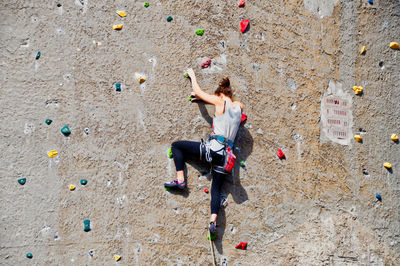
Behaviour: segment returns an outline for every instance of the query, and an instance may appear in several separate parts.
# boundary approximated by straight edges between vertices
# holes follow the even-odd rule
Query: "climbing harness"
[[[220,144],[224,146],[224,147],[219,150],[215,151],[213,151],[217,153],[221,151],[222,151],[222,156],[224,156],[224,161],[223,165],[213,165],[213,170],[219,173],[225,174],[229,174],[232,170],[234,166],[236,158],[236,157],[233,153],[233,142],[230,140],[225,138],[225,137],[217,135],[212,135],[210,136],[209,136],[206,143],[204,143],[203,139],[202,142],[201,146],[204,145],[205,149],[205,153],[207,162],[211,162],[212,161],[212,157],[210,155],[210,149],[211,143],[210,145],[211,140],[217,140]]]

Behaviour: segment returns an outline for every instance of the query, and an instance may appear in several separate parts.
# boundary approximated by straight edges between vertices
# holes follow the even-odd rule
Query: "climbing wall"
[[[187,193],[169,193],[161,186],[174,178],[174,164],[166,155],[172,141],[183,139],[199,140],[210,133],[210,119],[214,111],[211,106],[189,102],[190,82],[184,75],[187,67],[193,67],[200,86],[211,94],[222,77],[229,77],[236,96],[244,105],[248,120],[238,133],[235,152],[246,167],[236,166],[222,189],[229,205],[219,213],[218,236],[214,243],[217,265],[400,265],[400,142],[391,140],[392,134],[400,135],[400,51],[389,47],[390,42],[400,42],[400,5],[398,0],[351,1],[313,0],[248,0],[244,7],[238,7],[238,1],[178,1],[154,0],[147,5],[137,0],[47,0],[39,1],[5,0],[0,2],[0,119],[0,201],[0,265],[212,265],[210,245],[206,238],[211,196],[203,191],[212,183],[205,165],[187,164],[188,188]],[[247,19],[250,25],[242,33],[240,22]],[[241,242],[248,242],[247,249],[234,249]],[[208,57],[212,61],[206,69],[200,66]],[[353,86],[362,86],[363,92],[356,95],[354,90]],[[286,157],[281,159],[277,156],[278,148]],[[127,15],[122,17],[115,11],[124,11]],[[195,34],[198,29],[204,29],[203,35]],[[139,84],[137,77],[147,79]]]

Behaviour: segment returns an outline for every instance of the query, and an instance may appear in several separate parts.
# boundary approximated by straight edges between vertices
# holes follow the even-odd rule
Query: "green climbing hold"
[[[210,237],[212,241],[217,237],[215,236],[217,235],[213,234],[208,233],[207,235],[207,239],[210,240]]]
[[[145,2],[144,5],[144,7],[147,7],[145,8],[149,7],[149,3],[147,2]]]
[[[189,78],[189,77],[188,73],[185,73],[185,78]]]
[[[35,58],[37,60],[40,58],[41,54],[41,53],[42,52],[38,51]]]
[[[46,119],[45,122],[48,126],[49,125],[52,123],[52,120],[50,119]]]
[[[172,148],[170,147],[168,150],[167,155],[170,160],[173,156],[172,152]]]
[[[246,167],[245,163],[242,159],[242,161],[240,161],[240,166],[244,168],[245,167]]]
[[[169,191],[169,188],[168,187],[164,187],[165,191]]]
[[[20,178],[22,179],[18,179],[18,183],[22,185],[24,185],[26,182],[26,178]]]
[[[197,29],[196,32],[197,35],[202,36],[204,33],[204,29]]]
[[[188,101],[192,101],[192,97],[191,94],[188,98]]]
[[[28,259],[32,259],[33,257],[32,253],[27,253],[26,256]]]
[[[171,22],[173,20],[172,16],[169,16],[166,18],[167,22]]]
[[[88,232],[89,231],[91,230],[90,225],[90,220],[86,219],[85,221],[84,219],[84,231]]]
[[[83,180],[80,180],[81,185],[86,185],[88,181],[85,179],[81,179]]]
[[[68,126],[64,126],[61,130],[61,131],[65,136],[69,136],[71,133],[71,132]]]
[[[119,83],[115,83],[115,85],[116,91],[120,92],[121,90],[121,84]]]

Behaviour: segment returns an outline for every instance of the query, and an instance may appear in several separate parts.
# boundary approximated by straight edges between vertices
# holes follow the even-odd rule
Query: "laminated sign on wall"
[[[328,139],[337,143],[344,145],[348,145],[351,139],[352,134],[351,133],[352,116],[351,103],[351,98],[348,94],[343,93],[341,84],[339,83],[330,82],[328,90],[323,97],[321,103],[321,141]]]

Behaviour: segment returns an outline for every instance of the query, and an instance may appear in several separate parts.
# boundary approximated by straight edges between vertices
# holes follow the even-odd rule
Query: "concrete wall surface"
[[[175,172],[173,160],[167,159],[166,152],[172,142],[181,139],[198,141],[211,132],[210,119],[214,113],[213,106],[188,102],[191,82],[183,76],[187,67],[194,67],[200,87],[212,94],[221,78],[229,77],[237,99],[244,104],[248,120],[238,133],[235,152],[246,164],[246,170],[237,165],[222,187],[229,204],[219,215],[215,253],[217,265],[400,265],[400,145],[389,138],[394,133],[400,134],[400,51],[389,48],[389,42],[400,42],[400,1],[396,0],[345,0],[341,1],[307,0],[247,0],[245,8],[239,8],[236,1],[168,0],[150,0],[148,9],[137,0],[2,0],[0,4],[0,201],[0,265],[212,265],[210,245],[206,237],[210,211],[210,195],[202,192],[212,184],[207,166],[187,163],[188,192],[183,194],[166,192],[162,184],[173,179]],[[242,34],[239,23],[245,19],[250,19],[250,28]],[[201,69],[200,63],[207,58],[212,58],[211,68]],[[141,73],[148,80],[141,84],[136,81],[135,72]],[[67,138],[59,131],[67,124],[72,132]],[[90,219],[92,231],[84,232],[84,219]],[[352,86],[364,86],[363,94],[355,95]],[[240,241],[248,243],[247,250],[234,249]],[[286,160],[279,160],[276,153],[280,147],[286,155]],[[128,15],[122,19],[116,13],[117,9],[125,11]],[[46,153],[57,149],[57,156],[50,159]],[[363,137],[362,144],[353,140],[356,133]],[[195,29],[205,29],[204,36],[196,36]],[[111,26],[123,23],[121,31],[113,30]],[[382,166],[386,161],[393,165],[390,171]],[[115,83],[121,83],[121,92],[115,91]],[[114,253],[122,257],[117,263],[113,260]],[[54,120],[49,126],[44,122],[47,118]],[[26,177],[24,186],[16,181]],[[77,187],[73,192],[69,190],[70,183]],[[80,184],[81,178],[89,182],[84,186]],[[28,252],[32,253],[33,259],[25,258]],[[335,109],[335,100],[343,105]],[[366,54],[359,54],[365,44]],[[35,59],[38,50],[42,55]]]

